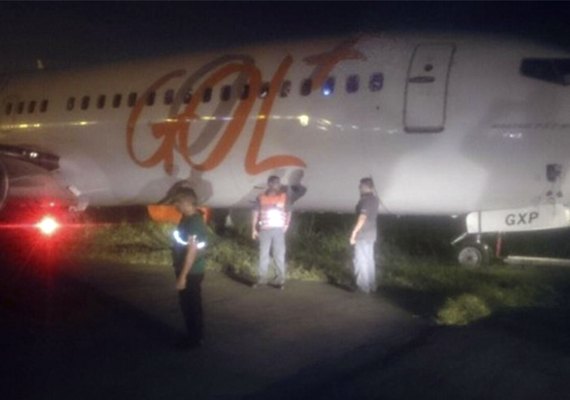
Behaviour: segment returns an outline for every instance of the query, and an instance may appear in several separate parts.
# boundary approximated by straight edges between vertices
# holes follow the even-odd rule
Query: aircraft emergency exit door
[[[414,51],[408,71],[405,93],[404,118],[404,130],[409,133],[435,133],[443,131],[445,127],[447,89],[451,64],[455,48],[454,44],[419,44]]]

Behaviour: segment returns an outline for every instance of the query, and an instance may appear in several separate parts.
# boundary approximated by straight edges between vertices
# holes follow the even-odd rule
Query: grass
[[[564,292],[570,281],[570,272],[562,271],[542,271],[535,268],[523,269],[497,265],[479,270],[468,270],[452,265],[427,265],[399,265],[388,268],[384,285],[387,291],[396,298],[412,293],[417,297],[416,304],[410,305],[420,314],[424,314],[445,325],[464,325],[493,314],[511,309],[534,307],[555,307],[564,304]]]
[[[422,243],[416,234],[411,238],[403,233],[391,230],[382,244],[382,255],[378,261],[382,275],[380,291],[382,295],[413,312],[432,319],[441,325],[465,325],[499,312],[530,307],[557,307],[568,303],[565,293],[570,286],[570,271],[541,271],[534,268],[516,268],[496,265],[489,268],[468,270],[438,259],[435,255],[441,243]],[[345,287],[352,287],[351,252],[346,239],[354,218],[350,216],[323,214],[303,214],[297,216],[295,224],[288,236],[288,279],[322,281]],[[150,222],[91,225],[78,233],[75,248],[75,257],[94,261],[130,264],[149,264],[159,266],[170,266],[170,235],[173,225]],[[248,237],[249,228],[238,227],[219,237],[210,231],[207,264],[209,270],[225,271],[252,282],[256,274],[257,244]]]
[[[168,224],[159,224],[148,221],[141,223],[130,223],[124,222],[116,224],[111,223],[103,224],[87,224],[85,228],[76,234],[72,249],[75,257],[83,260],[107,262],[114,262],[126,264],[144,264],[171,265],[169,236],[173,226]]]

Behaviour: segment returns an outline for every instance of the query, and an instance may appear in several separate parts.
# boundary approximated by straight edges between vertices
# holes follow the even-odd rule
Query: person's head
[[[268,189],[270,191],[276,192],[280,190],[281,186],[280,178],[277,176],[273,175],[269,177],[267,181]]]
[[[184,215],[191,215],[195,213],[197,209],[197,197],[193,189],[187,188],[180,188],[172,197],[170,203],[174,205],[178,211]]]
[[[370,193],[374,191],[374,184],[372,178],[368,177],[367,177],[360,179],[359,189],[361,194]]]

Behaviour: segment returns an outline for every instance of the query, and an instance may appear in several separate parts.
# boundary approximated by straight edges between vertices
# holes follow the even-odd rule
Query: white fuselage
[[[381,211],[402,214],[463,214],[468,212],[532,206],[547,201],[548,190],[562,193],[557,200],[567,205],[570,182],[568,177],[570,141],[570,87],[521,74],[520,70],[523,58],[556,59],[569,58],[568,52],[515,40],[479,37],[382,34],[378,35],[269,45],[207,54],[199,54],[71,71],[33,73],[11,77],[0,88],[0,144],[37,148],[61,157],[56,179],[74,188],[92,205],[152,204],[177,180],[190,179],[207,205],[215,207],[247,207],[271,174],[281,176],[283,183],[302,183],[308,190],[295,206],[300,209],[352,212],[357,199],[359,178],[372,176],[382,202]],[[563,174],[553,182],[547,181],[546,170],[548,164],[561,164]],[[312,92],[306,96],[302,91],[307,78],[312,78]],[[128,106],[129,93],[137,93],[137,106]],[[153,106],[147,104],[146,92],[156,92]],[[287,97],[280,96],[285,81],[291,82]],[[41,100],[49,101],[45,113],[38,110]],[[265,82],[271,82],[269,92],[260,97]],[[114,95],[121,95],[121,105],[113,107]],[[182,97],[190,90],[193,98],[186,104]],[[37,102],[34,112],[27,112],[31,101]],[[334,91],[329,83],[327,77],[334,77]],[[250,95],[240,98],[246,85]],[[89,105],[82,108],[84,97],[89,97]]]

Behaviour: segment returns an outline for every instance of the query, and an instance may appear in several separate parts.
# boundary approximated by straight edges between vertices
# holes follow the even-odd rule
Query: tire
[[[490,257],[490,250],[488,245],[480,243],[468,243],[470,244],[463,245],[459,251],[457,257],[459,264],[464,267],[471,268],[475,268],[489,265]]]

